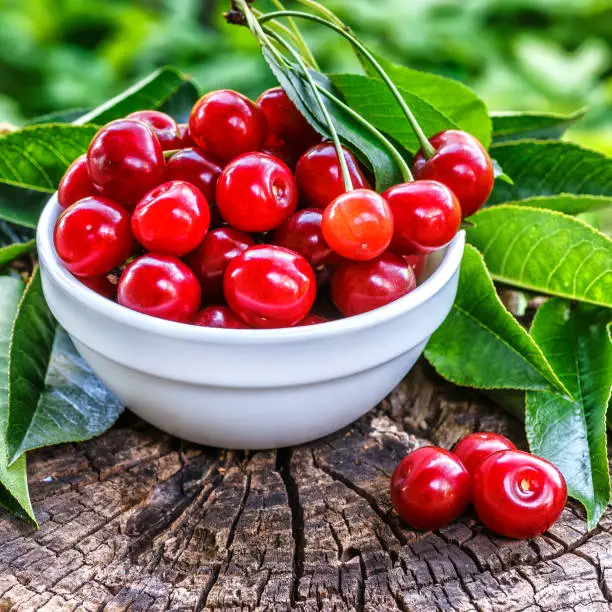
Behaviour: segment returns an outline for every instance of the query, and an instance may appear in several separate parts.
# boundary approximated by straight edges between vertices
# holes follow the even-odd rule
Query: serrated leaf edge
[[[550,383],[555,386],[569,398],[573,399],[572,395],[558,378],[539,346],[535,343],[531,337],[506,308],[500,298],[495,289],[492,277],[486,265],[484,258],[478,249],[472,245],[466,243],[466,250],[472,250],[478,257],[483,266],[490,285],[491,292],[514,326],[531,341],[535,350],[542,358],[548,367],[550,378],[543,372],[536,370]],[[452,306],[476,321],[479,325],[496,337],[506,346],[515,353],[526,363],[535,370],[531,363],[527,362],[521,354],[513,347],[509,345],[494,332],[487,327],[483,325],[472,315],[458,306],[455,301]],[[452,377],[445,375],[438,371],[428,353],[427,346],[424,352],[426,358],[430,363],[440,374],[443,378],[460,386],[466,386]],[[504,389],[517,389],[516,387],[504,386],[480,385],[470,385],[476,388],[485,390]],[[537,389],[540,392],[553,394],[554,392]],[[535,389],[529,389],[526,388],[517,390],[529,391]]]
[[[486,214],[491,211],[498,211],[501,209],[510,209],[516,211],[533,211],[546,214],[556,215],[580,224],[589,230],[594,234],[608,241],[612,248],[612,239],[584,221],[575,216],[556,211],[549,209],[518,205],[513,205],[505,203],[488,207],[479,211],[475,216]],[[553,292],[542,288],[517,281],[489,271],[487,267],[490,276],[495,280],[516,287],[529,290],[538,293],[595,305],[607,308],[612,308],[612,303],[605,303],[592,300],[588,300],[572,295],[570,296]],[[478,219],[475,219],[475,225],[478,226]],[[469,244],[469,232],[466,236]]]

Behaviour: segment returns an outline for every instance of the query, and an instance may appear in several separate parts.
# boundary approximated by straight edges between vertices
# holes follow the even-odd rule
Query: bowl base
[[[330,434],[350,424],[376,405],[399,383],[416,361],[424,348],[426,340],[403,354],[374,368],[341,378],[304,385],[267,388],[243,388],[200,385],[159,378],[111,361],[73,338],[76,348],[98,376],[130,410],[156,427],[170,434],[189,441],[205,445],[233,449],[262,449],[284,447],[305,443]]]

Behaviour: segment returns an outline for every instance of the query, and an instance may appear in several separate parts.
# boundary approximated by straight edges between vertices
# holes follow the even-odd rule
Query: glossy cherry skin
[[[391,480],[391,499],[393,507],[403,520],[415,528],[423,530],[435,530],[447,525],[459,516],[468,504],[470,497],[470,475],[459,459],[451,453],[441,448],[431,446],[420,448],[408,454],[397,466]]]
[[[133,261],[124,271],[120,279],[118,289],[118,302],[125,307],[155,317],[180,322],[191,322],[198,311],[201,301],[201,288],[194,274],[185,264],[175,257],[166,255],[146,254]]]
[[[324,240],[321,227],[323,213],[319,208],[298,210],[277,229],[274,235],[274,243],[297,252],[307,259],[314,269],[330,263],[336,263],[340,262],[340,257],[334,253]]]
[[[140,121],[123,119],[109,123],[96,134],[89,147],[87,154],[87,166],[93,183],[101,194],[129,208],[135,206],[142,196],[164,180],[165,166],[163,152],[159,141],[150,128]]]
[[[192,323],[193,325],[205,327],[231,329],[251,329],[247,325],[237,318],[231,310],[225,306],[208,306],[200,311]]]
[[[376,259],[364,262],[346,262],[340,265],[332,277],[331,286],[332,299],[340,312],[345,316],[352,316],[364,313],[390,303],[412,291],[416,286],[416,279],[412,267],[400,256],[387,252]]]
[[[402,258],[411,266],[414,272],[416,278],[418,279],[422,273],[424,269],[426,261],[426,255],[406,255]]]
[[[54,244],[59,257],[69,271],[75,275],[83,277],[104,275],[124,261],[130,254],[133,244],[129,215],[125,209],[112,201],[98,196],[92,196],[80,200],[65,210],[57,220],[54,230]]]
[[[94,276],[90,277],[78,277],[82,284],[83,284],[93,291],[106,298],[112,300],[116,299],[117,291],[117,286],[110,282],[107,276]]]
[[[319,134],[312,128],[281,87],[274,87],[263,92],[256,101],[258,105],[266,115],[269,132],[273,134],[281,141],[301,153],[322,139]]]
[[[297,209],[297,187],[291,171],[282,161],[269,155],[257,152],[245,154],[235,159],[226,166],[217,182],[216,199],[218,210],[225,221],[234,228],[248,232],[265,232],[276,228]]]
[[[309,312],[314,302],[316,291],[316,280],[312,268],[302,256],[295,252],[281,247],[268,245],[259,245],[250,248],[232,260],[227,267],[224,277],[224,294],[230,308],[246,323],[252,327],[261,328],[275,328],[290,327],[299,323]]]
[[[178,149],[183,148],[191,148],[198,147],[194,139],[193,139],[189,130],[189,124],[178,124],[178,142],[179,146],[175,147]]]
[[[503,435],[491,432],[476,432],[465,437],[454,446],[452,452],[459,457],[468,471],[473,475],[486,458],[487,459],[492,454],[502,450],[516,450],[516,446],[507,438]]]
[[[496,533],[511,538],[522,539],[534,537],[546,531],[557,521],[565,505],[567,497],[567,489],[565,481],[558,469],[546,460],[518,450],[505,450],[492,454],[482,463],[473,476],[472,502],[479,518],[484,525]]]
[[[390,208],[384,198],[371,189],[358,189],[340,195],[324,210],[322,220],[322,232],[325,242],[338,254],[344,258],[361,261],[374,259],[383,253],[390,244],[394,229],[394,221]]]
[[[163,150],[170,150],[179,147],[180,138],[177,124],[175,120],[165,113],[153,110],[146,110],[142,111],[137,111],[128,115],[126,118],[140,121],[146,124],[152,129],[159,141]]]
[[[332,201],[345,192],[345,187],[335,147],[332,143],[326,142],[312,147],[303,154],[298,161],[295,174],[299,192],[301,204],[305,207],[326,208]],[[369,188],[369,185],[354,156],[350,151],[344,149],[344,155],[352,181],[354,189]]]
[[[143,197],[134,210],[131,220],[132,232],[140,244],[150,251],[180,257],[195,249],[203,239],[210,225],[210,212],[206,197],[193,185],[183,181],[169,181],[155,188]]]
[[[461,208],[457,199],[450,189],[438,181],[423,180],[396,185],[383,193],[383,197],[388,203],[394,217],[394,231],[390,249],[400,255],[425,254],[441,248],[450,242],[459,230],[461,223]]]
[[[266,141],[267,129],[267,121],[264,112],[255,104],[240,93],[230,90],[217,90],[204,95],[194,106],[191,112],[189,123],[189,129],[192,137],[200,147],[205,149],[223,162],[227,162],[241,154],[260,150]]]
[[[415,178],[421,180],[433,180],[441,182],[452,190],[459,200],[464,218],[473,214],[485,204],[493,188],[494,182],[494,172],[492,162],[487,152],[478,140],[470,134],[457,130],[447,130],[437,134],[429,140],[436,152],[428,161],[420,149],[413,161],[412,170]]]
[[[329,320],[322,316],[314,314],[308,314],[303,320],[299,322],[297,326],[301,327],[304,326],[309,326],[329,322]]]
[[[223,276],[227,267],[231,260],[255,244],[253,240],[248,234],[229,227],[223,227],[210,231],[198,247],[186,257],[185,261],[196,275],[202,287],[204,302],[213,303],[223,299]]]
[[[58,188],[58,201],[61,207],[66,208],[85,197],[97,195],[97,191],[91,180],[87,167],[86,155],[82,155],[75,160],[68,168],[60,181]]]
[[[217,181],[223,169],[219,162],[210,155],[198,148],[187,148],[178,151],[169,157],[166,163],[166,179],[185,181],[194,185],[199,189],[206,198],[210,206],[214,206],[216,197],[215,193]]]

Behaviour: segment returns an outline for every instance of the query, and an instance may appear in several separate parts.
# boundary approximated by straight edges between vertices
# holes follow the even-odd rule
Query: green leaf
[[[387,61],[380,57],[376,58],[392,80],[403,94],[410,93],[418,97],[439,111],[460,128],[476,136],[486,148],[490,145],[492,124],[485,104],[472,90],[458,81],[437,75],[416,70]],[[369,76],[377,78],[377,74],[368,62],[361,62]]]
[[[65,332],[57,327],[44,299],[38,268],[27,287],[20,305],[13,329],[10,350],[9,385],[9,415],[7,431],[7,442],[8,454],[11,462],[17,461],[27,450],[60,443],[81,441],[100,435],[114,423],[122,410],[121,404],[99,381],[78,354]]]
[[[537,312],[530,333],[564,384],[570,391],[574,400],[555,394],[531,391],[526,394],[526,431],[531,451],[555,464],[564,475],[570,495],[582,502],[586,509],[589,529],[595,526],[604,512],[610,499],[610,483],[607,453],[606,412],[612,386],[612,344],[606,328],[612,319],[612,310],[581,304],[574,307],[568,302],[555,297],[542,305]]]
[[[178,92],[187,81],[180,73],[172,69],[164,68],[149,75],[125,91],[77,119],[74,124],[80,125],[91,123],[102,125],[110,121],[124,117],[133,112],[140,110],[157,109],[169,102],[170,98]]]
[[[573,143],[553,141],[516,141],[493,145],[490,150],[491,154],[514,181],[514,185],[497,182],[488,204],[495,204],[531,198],[535,196],[549,196],[563,194],[606,196],[612,196],[612,160],[601,153],[589,150]]]
[[[23,243],[17,243],[5,246],[0,248],[0,267],[3,267],[15,259],[24,255],[33,250],[37,242],[33,239]]]
[[[77,157],[86,152],[89,144],[97,130],[95,126],[77,126],[66,124],[48,124],[27,127],[0,137],[0,182],[24,188],[53,193],[66,169]]]
[[[155,108],[172,116],[178,123],[188,123],[190,113],[192,108],[200,96],[198,91],[194,84],[190,81],[183,81],[176,91],[159,106]]]
[[[331,82],[337,87],[348,104],[357,112],[379,129],[392,137],[411,153],[415,153],[420,147],[418,140],[410,125],[393,96],[381,80],[360,75],[346,74],[330,75]],[[458,128],[457,124],[429,103],[407,90],[400,88],[400,92],[427,136],[430,137],[439,132],[447,129]]]
[[[34,233],[29,229],[19,227],[9,223],[0,221],[0,267],[3,267],[18,257],[24,255],[34,249],[36,243],[34,237]]]
[[[123,406],[119,401],[96,377],[76,350],[66,332],[58,327],[55,337],[44,387],[33,412],[26,431],[12,458],[13,461],[28,450],[62,443],[84,441],[100,435],[112,426],[123,410]],[[9,435],[14,434],[11,428]],[[18,436],[12,441],[19,440]]]
[[[567,393],[536,344],[528,334],[505,308],[498,297],[481,255],[474,247],[467,245],[462,262],[457,297],[449,315],[444,322],[432,336],[425,350],[425,357],[443,377],[456,384],[483,389],[517,389]]]
[[[364,127],[339,106],[322,94],[323,101],[331,116],[337,131],[343,142],[364,162],[373,170],[376,178],[376,187],[379,192],[395,184],[403,182],[401,171],[397,163],[386,148]],[[270,53],[264,48],[263,53],[277,79],[287,94],[311,125],[320,133],[329,139],[330,135],[322,114],[306,81],[295,72],[282,67]],[[319,85],[335,95],[338,95],[327,78],[320,73],[312,72],[313,77]]]
[[[561,138],[565,131],[585,115],[588,109],[582,109],[570,114],[527,112],[494,112],[490,114],[493,126],[493,142],[497,143],[514,140],[536,139],[544,140]]]
[[[508,205],[525,206],[533,208],[542,208],[552,210],[570,215],[575,215],[602,210],[612,207],[612,196],[584,196],[568,194],[563,194],[556,196],[537,196],[530,198],[507,203]]]
[[[8,391],[9,349],[13,320],[16,314],[23,292],[24,286],[20,279],[4,276],[0,278],[0,382],[0,437],[0,505],[9,511],[36,522],[29,496],[27,481],[26,461],[24,456],[8,468],[7,441],[6,436],[8,417]]]
[[[480,250],[494,279],[501,282],[533,291],[605,306],[612,306],[612,241],[581,220],[554,211],[513,205],[501,205],[482,210],[472,217],[475,227],[467,230],[468,241]]]
[[[38,401],[43,390],[55,333],[56,323],[44,299],[39,269],[37,268],[33,273],[24,293],[16,315],[11,336],[9,355],[8,384],[8,402],[7,449],[9,458],[14,458],[27,432],[35,413]]]
[[[13,223],[26,227],[34,229],[38,222],[39,217],[46,203],[50,197],[48,193],[21,188],[6,184],[0,183],[0,218]]]

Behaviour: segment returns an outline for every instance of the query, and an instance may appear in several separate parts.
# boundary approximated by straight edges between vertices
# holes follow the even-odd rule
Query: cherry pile
[[[58,256],[69,271],[91,289],[128,308],[155,317],[202,326],[226,328],[277,328],[323,323],[327,319],[311,311],[318,293],[329,292],[338,311],[344,316],[357,315],[390,303],[413,290],[427,254],[448,244],[459,230],[462,218],[475,212],[487,199],[494,183],[490,157],[474,137],[453,129],[432,137],[435,154],[428,159],[419,151],[412,166],[417,180],[394,186],[380,195],[371,188],[368,174],[350,150],[342,150],[353,190],[345,191],[345,180],[335,145],[321,140],[279,86],[263,93],[256,102],[230,89],[210,92],[193,105],[188,126],[159,111],[140,111],[105,125],[94,137],[86,154],[74,161],[60,182],[57,199],[64,209],[55,226],[54,243]]]
[[[452,452],[433,446],[420,448],[408,454],[398,465],[391,479],[391,497],[393,506],[402,519],[417,529],[434,530],[444,526],[456,519],[471,502],[481,522],[491,530],[509,538],[523,539],[537,536],[551,527],[558,519],[565,505],[567,497],[566,483],[558,469],[546,460],[516,449],[515,445],[502,435],[482,432],[469,435],[457,443]]]

